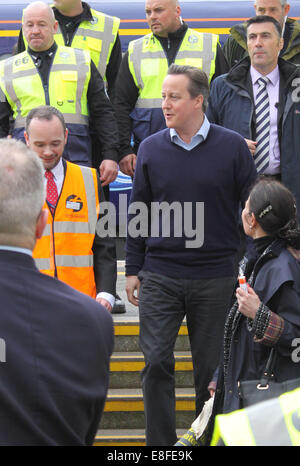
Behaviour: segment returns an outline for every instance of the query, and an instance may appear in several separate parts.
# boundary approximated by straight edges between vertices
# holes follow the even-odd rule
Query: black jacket
[[[275,381],[283,381],[295,378],[300,376],[300,365],[293,361],[292,356],[294,339],[300,337],[300,264],[286,248],[281,240],[276,240],[270,247],[268,253],[259,257],[254,266],[254,281],[253,288],[265,305],[274,313],[280,316],[283,321],[283,329],[278,339],[274,340],[273,345],[276,350],[276,363],[274,369]],[[246,317],[240,314],[238,323],[231,336],[230,353],[226,379],[224,379],[224,352],[220,363],[214,407],[214,414],[230,412],[241,408],[238,390],[238,381],[259,379],[262,375],[272,346],[272,339],[262,343],[255,341],[253,333],[249,330]],[[252,267],[245,273],[249,276]]]
[[[30,256],[22,253],[0,250],[0,287],[1,303],[0,324],[0,339],[5,342],[6,361],[1,360],[0,409],[0,446],[81,446],[92,445],[103,412],[109,381],[109,362],[113,347],[113,323],[110,313],[93,299],[79,292],[60,281],[39,272]]]
[[[102,159],[118,160],[118,151],[119,147],[118,130],[113,108],[106,94],[103,81],[93,62],[91,60],[91,75],[87,92],[87,97],[90,119],[93,125],[93,129],[101,143]],[[82,158],[79,143],[78,145],[79,137],[82,139],[81,143],[85,145],[85,153],[92,152],[86,148],[90,144],[89,135],[86,136],[82,131],[78,132],[77,125],[68,125],[69,133],[69,137],[64,156],[68,160],[75,163],[81,163],[84,165],[90,165],[89,161]],[[28,49],[28,51],[32,58],[35,64],[44,86],[48,84],[48,77],[51,70],[54,54],[58,48],[55,42],[49,50],[38,54]],[[6,137],[9,131],[9,122],[12,113],[11,108],[7,101],[2,99],[0,102],[0,137]],[[13,136],[19,139],[23,139],[23,129],[22,128]],[[49,104],[48,103],[45,96],[45,104]],[[71,145],[73,138],[75,142]]]
[[[300,133],[299,128],[300,118],[300,72],[297,66],[279,58],[278,63],[280,75],[280,81],[278,111],[278,135],[280,151],[280,160],[281,180],[293,193],[297,202],[297,209],[300,217]],[[218,77],[214,80],[211,86],[208,107],[206,114],[210,121],[237,132],[246,138],[255,140],[255,123],[254,118],[255,110],[250,72],[250,59],[247,57],[231,69],[229,73]]]

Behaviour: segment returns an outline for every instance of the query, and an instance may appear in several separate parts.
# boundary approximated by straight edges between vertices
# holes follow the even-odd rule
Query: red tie
[[[47,199],[50,209],[52,213],[53,214],[58,198],[58,193],[56,184],[54,180],[54,176],[52,172],[50,170],[46,170],[45,172],[45,176],[47,180]]]

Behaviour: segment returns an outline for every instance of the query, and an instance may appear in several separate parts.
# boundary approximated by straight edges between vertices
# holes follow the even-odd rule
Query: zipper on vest
[[[49,83],[50,75],[52,68],[53,62],[55,58],[57,52],[57,48],[55,52],[56,53],[53,53],[51,57],[51,61],[48,68],[47,81],[47,83],[43,82],[43,80],[42,79],[43,85],[46,105],[50,105],[49,88]]]
[[[46,104],[46,105],[50,105],[49,91],[49,87],[47,83],[46,85],[44,85],[45,100]]]

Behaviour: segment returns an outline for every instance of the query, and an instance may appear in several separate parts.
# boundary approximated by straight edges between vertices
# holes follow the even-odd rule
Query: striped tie
[[[268,93],[266,87],[270,79],[262,77],[258,79],[259,89],[257,94],[255,106],[256,122],[256,138],[257,144],[254,156],[254,160],[258,173],[263,173],[269,165],[269,143],[270,121],[269,100]]]

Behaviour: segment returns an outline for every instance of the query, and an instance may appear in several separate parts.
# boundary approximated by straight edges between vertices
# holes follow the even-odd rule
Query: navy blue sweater
[[[126,275],[136,275],[141,269],[176,278],[209,278],[230,276],[233,272],[234,257],[239,245],[238,221],[239,217],[239,205],[247,200],[249,188],[257,176],[253,159],[243,138],[233,131],[212,124],[206,140],[190,151],[184,149],[171,142],[169,128],[146,138],[139,148],[131,198],[131,204],[138,201],[144,203],[148,208],[148,218],[139,211],[128,216],[128,230],[126,246]],[[177,212],[176,219],[179,219],[176,229],[171,215],[170,235],[162,234],[162,222],[160,217],[160,235],[151,234],[151,227],[158,219],[158,215],[151,215],[151,204],[179,202],[182,209],[182,222]],[[192,204],[193,220],[191,224],[188,209],[184,203]],[[143,231],[139,238],[133,227],[137,224]],[[203,203],[204,218],[201,214],[201,205],[198,203],[198,215],[196,211],[196,202]],[[192,228],[197,228],[197,237],[191,238]],[[198,244],[201,236],[204,244]],[[140,215],[141,225],[137,223]],[[185,212],[187,220],[183,221]],[[186,242],[194,241],[188,246]]]

